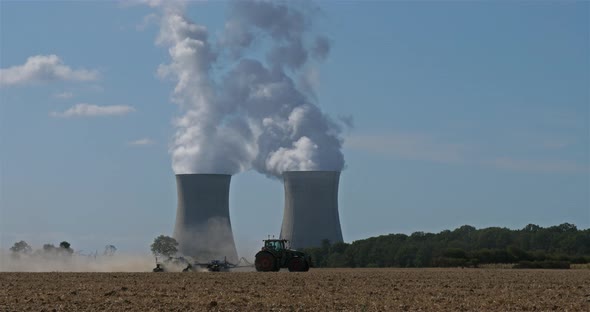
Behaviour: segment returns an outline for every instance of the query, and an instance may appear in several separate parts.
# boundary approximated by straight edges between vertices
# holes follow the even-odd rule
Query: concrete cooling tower
[[[238,259],[232,231],[229,213],[229,192],[231,175],[217,174],[176,174],[178,201],[176,220],[174,231],[174,238],[179,242],[178,251],[186,256],[191,256],[200,261],[206,262],[217,259],[222,261],[226,256],[228,261],[236,263]]]
[[[336,171],[288,171],[283,173],[285,196],[284,216],[281,231],[281,238],[289,240],[292,248],[298,249],[309,247],[319,247],[323,239],[328,239],[332,243],[343,241],[342,233],[339,219],[338,202],[338,189],[340,172]]]

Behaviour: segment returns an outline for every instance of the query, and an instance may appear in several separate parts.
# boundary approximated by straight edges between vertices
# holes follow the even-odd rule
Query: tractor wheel
[[[296,257],[291,259],[288,264],[288,268],[290,272],[301,272],[308,271],[309,267],[307,263],[304,259],[300,257]]]
[[[260,272],[260,271],[264,272],[275,271],[276,266],[277,267],[275,258],[271,253],[264,251],[260,251],[262,252],[257,253],[255,257],[255,266],[256,270]]]
[[[304,266],[302,272],[308,272],[310,267],[310,266],[308,262],[304,260]]]

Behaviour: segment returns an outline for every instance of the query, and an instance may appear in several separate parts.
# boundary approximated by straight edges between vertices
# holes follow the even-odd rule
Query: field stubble
[[[224,273],[0,273],[0,311],[116,311],[120,310],[131,311],[552,311],[590,311],[590,270],[418,269],[313,269],[306,273],[291,273],[282,271],[277,273],[240,272]]]

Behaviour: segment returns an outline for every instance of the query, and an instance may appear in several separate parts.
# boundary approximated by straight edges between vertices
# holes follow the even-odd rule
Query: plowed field
[[[273,273],[240,272],[222,273],[0,273],[0,311],[225,311],[553,311],[590,311],[590,270],[554,270],[443,269],[313,269],[306,273],[277,272]]]

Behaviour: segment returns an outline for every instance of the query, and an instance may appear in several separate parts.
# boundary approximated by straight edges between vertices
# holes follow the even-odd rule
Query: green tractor
[[[264,241],[264,245],[261,250],[255,256],[255,269],[260,272],[278,271],[282,268],[288,268],[290,272],[307,272],[312,265],[311,257],[302,252],[286,248],[285,246],[288,241],[284,239],[268,239]]]

